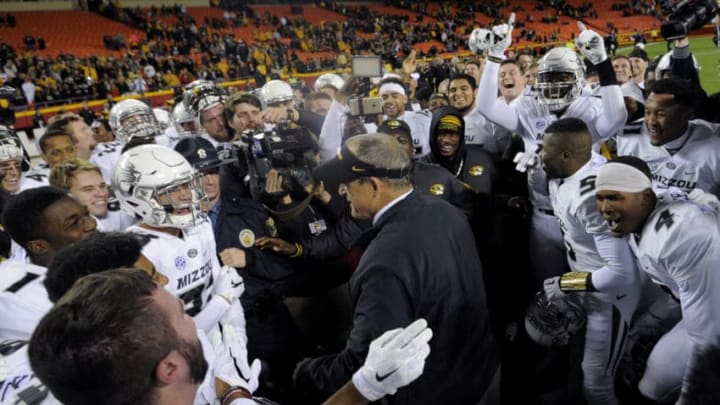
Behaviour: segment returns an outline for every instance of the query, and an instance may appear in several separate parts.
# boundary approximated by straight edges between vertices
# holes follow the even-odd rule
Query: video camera
[[[290,128],[288,123],[280,123],[270,130],[243,133],[240,140],[234,144],[234,158],[237,168],[242,172],[246,170],[249,190],[253,199],[260,200],[265,188],[265,181],[270,170],[275,169],[282,178],[282,187],[284,192],[292,193],[297,192],[304,192],[306,186],[312,183],[312,169],[317,165],[316,156],[318,149],[317,141],[307,129],[302,127]]]
[[[667,21],[661,25],[661,34],[666,41],[671,41],[684,38],[691,31],[702,27],[713,19],[717,15],[718,7],[714,0],[663,0],[660,3],[663,14],[667,16]]]

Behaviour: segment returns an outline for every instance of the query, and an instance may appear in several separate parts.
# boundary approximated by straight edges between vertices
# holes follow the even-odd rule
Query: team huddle
[[[720,274],[720,124],[699,118],[697,89],[679,78],[692,63],[686,39],[677,41],[668,65],[621,83],[599,35],[580,23],[575,49],[557,46],[529,65],[506,55],[512,41],[514,13],[506,24],[473,31],[468,42],[474,53],[487,55],[483,68],[454,73],[423,107],[415,104],[408,82],[417,79],[415,53],[373,85],[382,103],[382,115],[367,117],[352,112],[352,100],[366,96],[367,79],[322,75],[301,109],[290,84],[274,79],[253,93],[228,94],[215,83],[200,79],[186,86],[169,115],[133,98],[118,102],[109,113],[110,137],[100,139],[82,118],[72,113],[53,118],[38,142],[43,163],[31,168],[21,140],[10,127],[0,127],[0,194],[4,203],[0,302],[0,403],[30,404],[233,403],[437,403],[500,404],[500,380],[516,367],[507,350],[523,336],[542,348],[578,347],[582,394],[587,404],[656,403],[713,404],[713,370],[704,362],[720,345]],[[318,320],[307,315],[309,303],[323,295],[334,296]],[[506,295],[518,296],[519,310],[505,306]],[[306,132],[311,148],[295,151]],[[630,393],[619,394],[620,379],[629,385]],[[529,295],[511,286],[529,284]]]

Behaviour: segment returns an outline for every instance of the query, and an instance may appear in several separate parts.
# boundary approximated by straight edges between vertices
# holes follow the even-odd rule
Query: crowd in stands
[[[219,2],[226,7],[222,19],[205,17],[203,21],[197,21],[181,5],[140,8],[120,8],[113,2],[90,1],[87,8],[145,32],[142,37],[108,33],[103,39],[107,49],[123,52],[117,56],[78,57],[68,54],[53,57],[34,54],[35,49],[44,47],[44,38],[27,38],[24,51],[0,43],[1,82],[17,89],[12,103],[16,106],[48,106],[69,100],[100,99],[134,93],[142,94],[162,89],[173,89],[197,79],[206,79],[218,82],[253,79],[256,88],[270,79],[302,73],[347,69],[350,55],[368,53],[380,55],[392,66],[399,67],[402,59],[418,43],[432,43],[432,47],[418,50],[418,56],[430,58],[448,52],[466,51],[466,38],[474,26],[476,12],[489,16],[491,24],[499,24],[509,11],[523,11],[522,5],[510,5],[508,1],[478,4],[443,2],[433,9],[428,3],[394,0],[385,4],[418,14],[414,19],[407,15],[390,15],[379,13],[366,6],[320,1],[318,6],[342,15],[342,22],[311,23],[300,16],[280,17],[257,12],[242,2]],[[546,0],[537,2],[534,9],[547,12],[537,24],[530,13],[516,24],[516,43],[533,42],[545,43],[562,40],[559,26],[539,33],[536,24],[555,25],[560,14],[577,18],[594,18],[598,14],[590,2],[575,7],[563,1]],[[248,41],[236,36],[233,28],[254,26],[253,41]],[[634,1],[631,8],[645,12],[650,8],[646,2]],[[14,23],[15,18],[8,13],[0,22]],[[178,17],[173,25],[169,22],[168,16]],[[612,35],[617,35],[616,27],[608,27]],[[451,63],[447,58],[435,63]],[[292,11],[302,13],[299,6]],[[316,56],[301,58],[299,54]]]

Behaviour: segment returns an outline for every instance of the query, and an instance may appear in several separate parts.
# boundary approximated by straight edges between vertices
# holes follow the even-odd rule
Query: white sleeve
[[[319,138],[320,154],[320,158],[321,162],[327,161],[335,156],[342,146],[342,137],[347,115],[350,111],[348,106],[333,100],[324,120]]]
[[[608,233],[594,235],[595,246],[599,255],[603,260],[605,266],[593,272],[591,277],[593,285],[598,291],[606,293],[622,293],[634,287],[640,282],[638,270],[628,243],[624,238],[614,237]]]
[[[205,306],[202,310],[197,313],[193,318],[197,327],[202,330],[208,332],[216,325],[225,314],[230,307],[230,304],[223,298],[217,295],[213,295],[209,302]]]
[[[497,88],[498,78],[499,64],[494,62],[488,61],[481,78],[475,102],[479,112],[489,120],[506,129],[512,132],[516,132],[519,122],[518,116],[516,110],[497,97],[498,93],[498,86]]]
[[[257,405],[257,402],[251,399],[245,398],[238,398],[240,399],[236,399],[231,402],[230,405]]]
[[[609,86],[601,86],[600,91],[603,110],[602,114],[596,121],[596,130],[601,139],[606,139],[616,134],[621,132],[627,119],[627,113],[623,97],[619,85],[611,85]]]

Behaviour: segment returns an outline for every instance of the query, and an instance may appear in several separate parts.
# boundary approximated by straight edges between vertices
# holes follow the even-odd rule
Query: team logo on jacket
[[[197,154],[200,159],[205,159],[207,157],[207,153],[204,148],[203,150],[202,148],[200,149],[198,149]]]
[[[239,240],[241,245],[245,248],[249,248],[253,246],[254,246],[255,240],[255,236],[253,232],[249,229],[244,229],[240,231],[239,236]]]
[[[479,176],[483,174],[485,169],[484,168],[482,165],[476,165],[469,168],[468,172],[470,175],[471,176]]]
[[[198,250],[193,248],[194,249],[190,249],[187,253],[188,257],[193,258],[197,256],[198,254]]]
[[[186,266],[186,262],[185,258],[181,256],[177,256],[175,259],[175,265],[178,270],[184,270]]]
[[[268,217],[265,223],[268,228],[270,236],[273,237],[277,237],[278,233],[277,227],[272,217]]]
[[[439,196],[444,194],[444,185],[437,183],[439,184],[434,184],[430,186],[429,190],[432,195]]]

